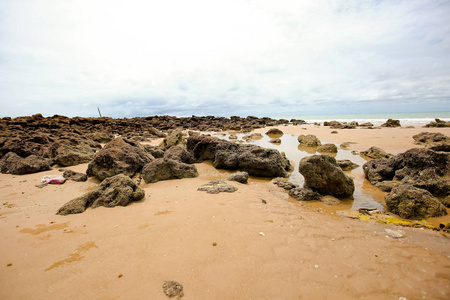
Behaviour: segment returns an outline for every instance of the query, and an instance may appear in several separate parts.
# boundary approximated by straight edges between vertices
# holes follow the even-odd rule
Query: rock
[[[239,172],[232,174],[226,179],[229,181],[236,181],[240,183],[246,184],[248,182],[249,174],[246,172]]]
[[[171,298],[177,297],[178,300],[184,296],[183,290],[183,286],[180,283],[173,281],[165,281],[162,287],[163,289],[164,294],[168,297]]]
[[[373,127],[374,125],[373,124],[369,122],[366,122],[361,124],[358,126],[365,127]]]
[[[237,140],[239,138],[234,134],[233,134],[229,136],[229,139]]]
[[[400,127],[401,125],[399,120],[388,119],[386,122],[381,125],[381,127]]]
[[[156,158],[160,158],[164,157],[165,152],[160,148],[158,146],[144,145],[143,146],[145,151],[151,155],[152,157]]]
[[[238,189],[237,188],[227,183],[226,183],[224,179],[216,179],[218,180],[213,180],[205,184],[198,188],[198,191],[205,191],[208,193],[213,194],[217,194],[221,192],[226,192],[230,193],[234,192]]]
[[[395,170],[394,159],[389,159],[382,158],[378,159],[375,159],[368,162],[363,165],[363,169],[365,176],[373,185],[379,182],[388,180],[392,180],[395,175]]]
[[[277,138],[273,138],[275,139],[271,139],[269,142],[273,144],[281,144],[281,139]]]
[[[51,150],[55,157],[53,158],[54,162],[63,167],[72,166],[84,163],[90,162],[94,156],[95,152],[90,146],[84,143],[81,143],[77,145],[64,144],[60,145],[56,143],[52,145],[51,149],[56,146],[58,148]]]
[[[318,200],[322,197],[320,194],[309,188],[303,188],[297,187],[289,190],[289,196],[299,201],[305,201]]]
[[[406,235],[405,231],[401,230],[385,229],[385,231],[387,235],[387,237],[390,237],[396,239],[405,237]]]
[[[435,119],[435,121],[433,122],[431,122],[424,127],[450,127],[450,121],[446,121],[448,122],[439,119]]]
[[[99,151],[95,154],[92,160],[89,164],[86,173],[89,176],[95,176],[100,180],[123,173],[124,175],[132,177],[146,165],[154,159],[150,154],[148,154],[140,144],[121,138],[116,138],[107,144]]]
[[[430,149],[434,151],[437,151],[450,152],[450,143],[448,142],[444,142],[446,143],[438,143],[430,146]]]
[[[299,170],[305,179],[304,187],[312,189],[323,195],[331,195],[340,198],[352,196],[355,189],[353,179],[345,174],[340,167],[339,167],[335,158],[328,155],[314,155],[312,156],[306,157],[301,160],[299,166]]]
[[[163,138],[167,135],[165,134],[161,131],[153,127],[150,127],[148,130],[148,132],[152,135],[162,138]]]
[[[317,150],[318,152],[323,153],[337,153],[338,151],[337,146],[333,144],[324,144],[320,146],[319,146]]]
[[[9,152],[4,156],[0,162],[0,169],[2,173],[9,173],[15,175],[21,175],[35,173],[43,171],[50,170],[51,166],[51,161],[48,159],[36,156],[37,155],[31,155],[25,158],[20,157],[15,152]]]
[[[303,145],[309,147],[317,147],[322,145],[320,141],[315,135],[310,134],[308,135],[300,135],[298,138],[298,142]]]
[[[351,144],[357,144],[353,142],[345,142],[341,144],[340,147],[340,148],[344,150],[348,150],[351,146]]]
[[[85,137],[99,143],[103,143],[105,144],[109,142],[113,139],[114,139],[114,135],[110,133],[106,132],[93,132],[91,133],[87,133],[86,132]]]
[[[450,208],[450,195],[444,198],[440,199],[440,202],[445,206],[449,208]]]
[[[83,182],[87,181],[87,175],[79,172],[77,172],[70,170],[66,170],[65,172],[64,170],[63,176],[65,179],[74,181],[79,182]]]
[[[179,128],[172,130],[167,137],[163,140],[159,146],[162,150],[166,150],[173,146],[177,145],[184,148],[185,146],[185,142],[184,138],[182,134],[183,129],[182,128]]]
[[[387,181],[383,181],[375,183],[374,186],[385,192],[391,192],[391,190],[400,184],[399,182],[386,180]]]
[[[283,177],[287,176],[287,172],[291,167],[289,162],[286,157],[282,156],[277,150],[264,148],[254,145],[242,145],[211,137],[202,136],[198,137],[189,137],[187,143],[187,150],[192,153],[196,162],[201,162],[205,160],[210,160],[215,168],[238,169],[248,172],[250,175],[270,177]]]
[[[291,190],[289,189],[297,188],[298,186],[298,184],[295,184],[290,181],[289,180],[289,179],[281,177],[278,177],[274,179],[273,178],[272,183],[286,190]]]
[[[421,132],[421,133],[414,135],[413,138],[417,144],[426,144],[450,141],[450,138],[439,132]]]
[[[167,158],[158,158],[149,163],[150,164],[145,165],[142,171],[142,177],[146,183],[153,183],[164,180],[176,179],[189,178],[193,178],[198,176],[197,168],[193,164],[188,164],[175,160]]]
[[[352,161],[345,159],[343,160],[337,160],[337,162],[340,168],[344,171],[350,171],[359,167],[359,165],[352,162]]]
[[[392,189],[390,193],[385,196],[386,206],[389,211],[398,215],[403,218],[419,220],[430,217],[438,217],[446,215],[448,214],[443,204],[429,192],[423,189],[417,188],[409,184],[402,184]]]
[[[273,128],[269,129],[266,133],[266,135],[270,136],[274,136],[279,137],[284,135],[283,131],[279,130],[281,129],[276,128]]]
[[[382,149],[378,147],[374,146],[365,151],[361,151],[360,154],[361,155],[374,159],[381,158],[387,158],[392,157],[392,154],[387,153]]]
[[[164,158],[171,159],[181,162],[189,164],[193,164],[194,162],[194,156],[185,149],[177,145],[171,147],[167,150],[166,151],[164,155]]]
[[[258,140],[263,138],[262,134],[260,133],[251,133],[253,134],[243,136],[242,139],[246,141],[247,142],[251,141],[252,140]]]
[[[340,200],[335,197],[334,197],[330,195],[325,195],[327,196],[324,196],[319,199],[320,201],[321,202],[327,205],[333,205],[340,204]]]
[[[94,191],[87,193],[80,197],[73,199],[62,206],[57,213],[59,215],[64,215],[80,213],[84,212],[87,207],[95,208],[99,206],[109,207],[113,207],[118,205],[125,206],[134,201],[138,201],[144,198],[146,192],[141,188],[130,178],[122,174],[120,174],[105,179]]]

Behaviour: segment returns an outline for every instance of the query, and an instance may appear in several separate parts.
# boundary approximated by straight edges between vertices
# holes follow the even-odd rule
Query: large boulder
[[[166,150],[164,154],[164,158],[166,158],[176,160],[185,163],[190,164],[194,163],[194,159],[193,155],[184,148],[180,146],[176,145],[171,147],[167,150]]]
[[[437,197],[445,197],[450,195],[450,153],[438,152],[428,149],[411,149],[405,152],[388,159],[377,159],[370,161],[363,165],[363,169],[366,177],[372,184],[376,186],[381,182],[392,181],[389,185],[394,186],[401,183],[405,183],[427,190]]]
[[[299,167],[300,173],[304,176],[305,180],[304,187],[309,188],[323,195],[330,195],[339,198],[345,198],[353,195],[355,188],[354,183],[352,178],[346,175],[338,165],[336,159],[328,155],[314,155],[303,158],[300,162]]]
[[[36,156],[37,155],[31,155],[25,158],[20,157],[15,152],[9,152],[4,156],[0,162],[0,169],[2,173],[9,173],[15,175],[21,175],[35,173],[43,171],[50,170],[51,166],[51,161],[48,159]]]
[[[99,206],[110,207],[119,206],[125,206],[134,201],[138,201],[144,198],[146,192],[141,188],[130,178],[122,174],[120,174],[106,179],[93,191],[87,193],[80,197],[73,199],[62,206],[57,212],[58,215],[62,215],[75,214],[84,212],[87,207],[95,208]]]
[[[100,180],[117,175],[122,173],[128,176],[132,177],[146,165],[151,162],[154,158],[148,153],[144,149],[140,144],[118,137],[107,144],[95,154],[92,160],[89,164],[86,172],[88,176],[96,176]]]
[[[164,180],[176,179],[189,178],[193,178],[199,176],[195,165],[189,164],[184,163],[179,161],[168,158],[158,158],[149,163],[150,164],[145,165],[142,171],[142,176],[146,183],[152,183]]]
[[[298,142],[302,145],[309,147],[317,147],[322,145],[320,140],[314,135],[310,134],[306,135],[300,135],[298,138]]]
[[[198,137],[189,137],[187,141],[187,150],[193,154],[194,158],[197,162],[201,162],[205,160],[210,160],[215,168],[233,169],[239,169],[247,172],[251,175],[257,176],[274,177],[283,177],[287,176],[287,171],[291,169],[289,161],[276,150],[264,148],[254,145],[242,145],[211,137],[200,136]]]
[[[417,188],[409,184],[402,184],[392,189],[390,193],[385,196],[386,205],[388,210],[398,215],[403,218],[419,220],[430,217],[438,217],[446,215],[448,214],[443,204],[429,192],[423,189]]]
[[[272,128],[270,129],[266,132],[266,136],[267,135],[271,137],[279,137],[284,135],[283,131],[279,130],[281,129],[276,128]]]
[[[77,145],[71,145],[65,143],[59,146],[59,143],[55,143],[51,146],[51,150],[54,155],[53,161],[59,165],[63,167],[71,166],[80,164],[90,162],[94,156],[95,152],[90,146],[84,143],[81,143]]]

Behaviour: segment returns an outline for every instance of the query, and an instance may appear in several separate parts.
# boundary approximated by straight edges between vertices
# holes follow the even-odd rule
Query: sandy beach
[[[233,193],[207,194],[196,189],[212,179],[227,178],[232,171],[215,169],[210,163],[197,163],[199,177],[140,184],[145,191],[145,199],[124,207],[86,209],[84,213],[62,216],[54,214],[64,203],[94,189],[100,183],[92,177],[86,182],[67,181],[61,185],[49,185],[38,189],[42,175],[62,174],[60,166],[44,172],[25,175],[0,174],[0,294],[1,299],[168,299],[162,289],[163,282],[173,280],[183,285],[184,299],[450,299],[450,234],[421,228],[400,227],[338,216],[336,210],[352,207],[331,207],[321,203],[302,203],[290,198],[285,191],[264,178],[250,177],[248,184],[232,183],[238,190]],[[322,141],[339,145],[345,142],[352,142],[349,150],[364,150],[376,145],[393,155],[416,147],[412,136],[421,132],[440,132],[450,137],[450,128],[427,128],[337,129],[335,134],[329,127],[309,125],[295,126],[277,126],[286,135],[314,134]],[[361,167],[350,175],[362,181],[356,192],[369,195],[381,203],[385,194],[364,181]],[[64,168],[85,173],[87,164]],[[388,233],[392,230],[405,232],[403,238],[394,238]],[[434,223],[450,221],[450,216],[429,220]],[[271,126],[253,131],[265,134]]]

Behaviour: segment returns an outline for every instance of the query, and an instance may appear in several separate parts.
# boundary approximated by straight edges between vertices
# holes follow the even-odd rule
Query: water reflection
[[[367,160],[358,155],[354,155],[350,150],[346,150],[338,149],[338,153],[329,153],[338,160],[347,159],[359,165],[359,167],[345,173],[354,179],[355,187],[355,191],[352,199],[343,199],[342,204],[348,203],[351,208],[356,210],[360,208],[377,208],[382,211],[383,209],[383,204],[384,193],[370,184],[365,178],[363,173],[362,166]],[[303,176],[299,173],[298,168],[300,160],[307,156],[318,154],[317,147],[307,147],[298,143],[297,136],[289,134],[277,135],[282,144],[272,144],[270,141],[274,135],[269,136],[265,134],[258,140],[253,140],[243,141],[245,134],[239,133],[234,133],[238,141],[242,143],[258,145],[262,147],[274,149],[285,153],[295,170],[289,175],[289,180],[294,183],[303,186],[304,182]],[[229,141],[229,135],[218,137]],[[322,141],[324,144],[326,141]]]

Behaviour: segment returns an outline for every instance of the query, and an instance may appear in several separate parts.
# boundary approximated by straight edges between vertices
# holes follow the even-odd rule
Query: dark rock
[[[74,181],[79,182],[83,182],[87,181],[87,175],[83,173],[77,172],[70,170],[66,170],[65,172],[64,170],[63,176],[65,179]]]
[[[446,215],[448,214],[443,204],[426,190],[420,189],[408,184],[402,184],[392,189],[390,193],[385,196],[387,209],[403,218],[419,220],[430,217],[438,217]]]
[[[389,118],[386,122],[381,125],[381,127],[400,127],[401,125],[399,120],[390,119]]]
[[[445,206],[449,208],[450,208],[450,195],[444,198],[440,199],[440,202]]]
[[[284,135],[283,131],[279,130],[281,129],[276,128],[273,128],[269,129],[266,133],[266,135],[279,137]]]
[[[109,207],[113,207],[118,205],[125,206],[134,201],[138,201],[144,198],[146,192],[141,188],[130,178],[122,174],[120,174],[105,179],[94,191],[87,193],[80,197],[73,199],[62,206],[57,213],[59,215],[64,215],[80,213],[84,212],[87,207],[95,208],[99,206]]]
[[[299,166],[299,170],[305,179],[304,187],[312,189],[323,195],[331,195],[340,198],[352,196],[355,189],[354,183],[352,178],[346,175],[338,165],[336,159],[328,155],[314,155],[312,156],[306,157],[301,160]]]
[[[295,184],[290,181],[289,180],[289,179],[281,177],[278,177],[272,180],[273,184],[274,184],[286,190],[291,190],[289,189],[297,188],[298,186],[298,184]]]
[[[434,151],[450,152],[450,143],[448,142],[444,142],[446,143],[438,143],[430,146],[430,149]]]
[[[343,160],[337,160],[337,162],[340,168],[344,171],[350,171],[359,167],[359,165],[352,162],[352,161],[345,159]]]
[[[366,122],[361,124],[358,126],[365,127],[373,127],[374,125],[373,124],[369,122]]]
[[[392,180],[395,175],[395,165],[393,159],[388,159],[382,158],[380,159],[375,159],[368,162],[363,165],[363,169],[365,176],[373,185],[379,182],[388,180],[388,181]]]
[[[164,157],[165,152],[160,148],[158,146],[144,145],[143,146],[145,151],[155,158],[160,158]]]
[[[51,166],[51,161],[48,159],[36,156],[37,155],[31,155],[25,158],[20,157],[15,152],[9,152],[4,156],[0,162],[0,169],[2,173],[9,173],[15,175],[21,175],[35,173],[43,171],[50,170]]]
[[[88,176],[96,176],[101,181],[109,177],[122,173],[128,176],[132,177],[154,158],[145,151],[143,147],[139,144],[131,141],[120,138],[116,138],[95,154],[92,160],[89,164],[86,172]]]
[[[177,145],[178,146],[173,146],[166,150],[165,155],[164,153],[164,158],[171,159],[181,162],[189,164],[193,164],[194,163],[194,159],[193,155],[186,150],[186,149],[181,147]]]
[[[450,121],[447,122],[439,119],[435,119],[435,121],[433,122],[431,122],[424,127],[450,127]]]
[[[383,181],[375,183],[374,186],[385,192],[391,192],[391,190],[400,184],[400,182],[392,181],[386,180],[388,181]]]
[[[192,153],[196,162],[201,162],[205,160],[211,160],[215,168],[238,169],[248,172],[250,175],[272,177],[285,177],[290,167],[289,161],[276,150],[263,148],[255,145],[241,145],[211,137],[202,136],[198,137],[188,137],[187,146],[188,151]]]
[[[450,141],[450,138],[439,132],[421,132],[421,133],[414,135],[413,138],[417,144],[426,144]]]
[[[250,175],[246,172],[238,172],[230,175],[227,179],[229,181],[236,181],[240,183],[247,184],[249,176]]]
[[[95,153],[89,145],[83,143],[76,145],[74,145],[54,143],[51,148],[56,147],[56,150],[51,150],[55,157],[53,158],[54,162],[63,167],[71,166],[80,164],[90,162],[94,156]]]
[[[289,190],[289,195],[293,198],[299,201],[307,201],[318,200],[323,196],[321,195],[315,191],[309,188],[303,188],[297,187]]]
[[[337,153],[338,151],[337,146],[334,144],[324,144],[320,146],[319,146],[317,150],[318,152],[323,153]]]
[[[365,151],[361,151],[360,154],[367,157],[374,159],[381,158],[387,158],[392,157],[392,154],[387,153],[382,149],[378,147],[374,146]]]
[[[148,132],[152,135],[162,138],[166,136],[166,134],[165,134],[161,131],[153,127],[150,127],[148,130]]]
[[[198,191],[205,191],[208,193],[213,194],[217,194],[221,192],[226,192],[230,193],[234,192],[238,189],[237,188],[225,182],[225,180],[221,179],[216,179],[218,180],[213,180],[205,184],[198,188]]]
[[[109,142],[114,139],[114,135],[110,133],[106,132],[94,132],[90,133],[86,133],[85,136],[85,137],[92,140],[96,142],[105,144]]]
[[[281,144],[281,139],[277,138],[273,138],[275,139],[271,139],[269,142],[275,144]]]
[[[298,142],[303,145],[309,147],[317,147],[322,145],[319,139],[314,135],[308,134],[310,135],[300,135],[298,138]]]
[[[145,165],[142,171],[142,176],[146,183],[152,183],[164,180],[176,179],[189,178],[193,178],[199,176],[195,165],[183,163],[179,161],[167,158],[158,158],[149,163],[150,164]]]
[[[173,146],[177,145],[184,148],[185,146],[185,141],[182,133],[183,129],[182,128],[178,128],[173,130],[168,134],[168,135],[161,143],[159,146],[162,150],[166,150]]]

